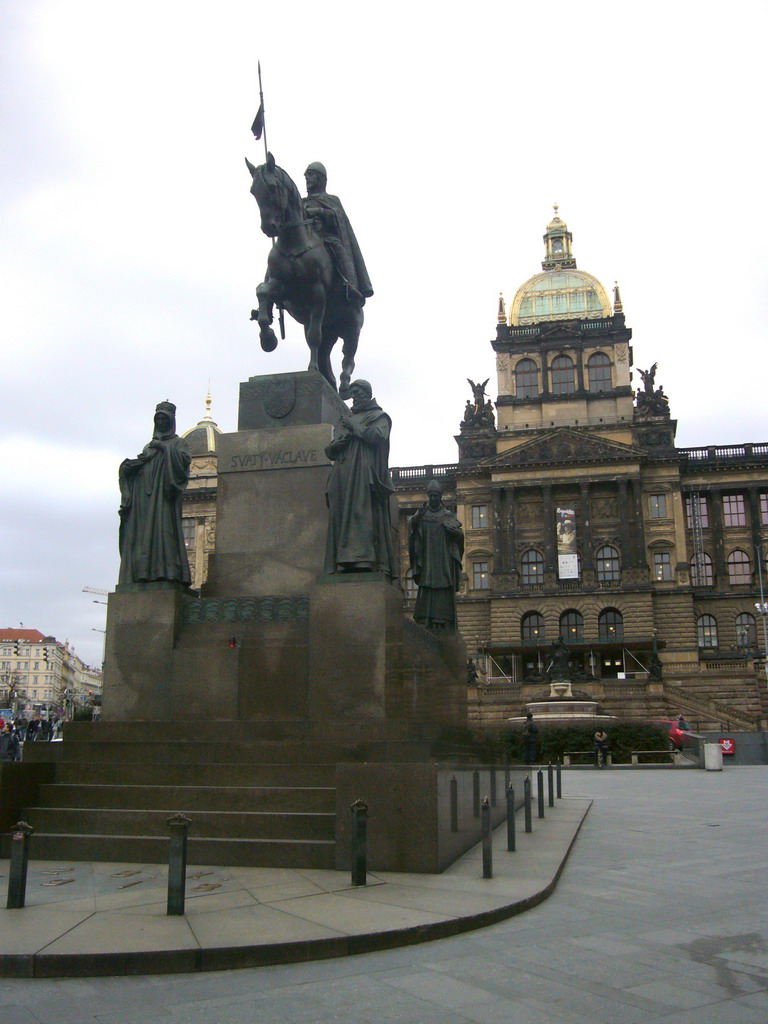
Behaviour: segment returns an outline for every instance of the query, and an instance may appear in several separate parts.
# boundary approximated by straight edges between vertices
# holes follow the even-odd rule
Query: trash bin
[[[719,743],[704,743],[704,766],[706,771],[721,771],[723,768],[723,760],[722,749]]]

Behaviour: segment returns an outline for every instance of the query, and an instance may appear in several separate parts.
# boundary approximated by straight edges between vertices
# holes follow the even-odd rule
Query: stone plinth
[[[203,589],[204,597],[304,596],[323,567],[327,528],[326,485],[331,463],[323,451],[332,439],[333,427],[346,407],[319,373],[307,372],[252,378],[241,385],[238,432],[221,435],[219,442],[216,548],[209,561],[208,580]]]
[[[309,715],[315,719],[382,719],[386,716],[388,691],[399,690],[401,684],[403,617],[401,594],[383,573],[351,573],[320,577],[310,591]]]
[[[109,594],[105,644],[104,685],[102,714],[105,719],[119,720],[128,718],[147,719],[169,717],[170,696],[172,688],[174,649],[181,621],[181,606],[187,589],[179,584],[165,583],[143,583],[120,588],[121,592]]]

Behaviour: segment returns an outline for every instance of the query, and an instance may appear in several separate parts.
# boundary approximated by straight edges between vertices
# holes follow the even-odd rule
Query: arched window
[[[516,364],[515,371],[515,387],[516,397],[521,398],[535,397],[539,394],[538,373],[538,365],[531,359],[526,358],[521,360]]]
[[[604,640],[611,640],[623,638],[623,617],[621,612],[616,609],[610,608],[606,608],[599,614],[598,621],[598,631],[599,639]]]
[[[694,555],[690,562],[691,572],[691,579],[694,586],[713,586],[713,567],[711,558],[707,553],[702,553],[701,557]]]
[[[596,570],[598,582],[605,583],[618,583],[621,579],[620,563],[618,550],[614,547],[610,545],[606,545],[597,550],[596,561]]]
[[[544,638],[545,632],[544,617],[539,613],[534,611],[525,614],[521,620],[521,640],[529,642],[541,642]]]
[[[576,610],[571,609],[562,613],[560,617],[560,636],[566,643],[570,641],[579,641],[583,639],[583,633],[584,623],[583,616]]]
[[[697,639],[699,648],[718,648],[717,621],[713,616],[706,614],[699,617],[697,621]]]
[[[600,392],[610,390],[612,385],[611,378],[611,363],[609,357],[604,353],[595,353],[589,359],[587,364],[588,374],[588,383],[590,392]]]
[[[408,569],[405,578],[405,594],[406,600],[415,600],[418,592],[418,586],[413,578],[412,569]]]
[[[749,556],[744,550],[736,549],[728,555],[727,562],[729,581],[730,585],[747,584],[751,584],[751,564]]]
[[[747,648],[756,646],[756,624],[754,616],[749,613],[740,613],[735,619],[737,643],[738,647]]]
[[[556,357],[552,362],[551,366],[552,394],[569,394],[575,392],[575,369],[574,364],[570,357],[563,355]]]
[[[544,562],[543,557],[540,552],[534,549],[529,549],[523,553],[521,561],[521,581],[523,585],[531,585],[543,582],[543,574]]]

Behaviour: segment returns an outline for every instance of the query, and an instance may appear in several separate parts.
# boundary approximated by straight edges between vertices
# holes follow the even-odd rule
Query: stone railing
[[[682,448],[677,450],[680,456],[686,458],[689,462],[742,461],[757,458],[762,459],[768,459],[768,443],[758,443],[756,444],[749,444],[725,446],[712,446],[692,448]]]

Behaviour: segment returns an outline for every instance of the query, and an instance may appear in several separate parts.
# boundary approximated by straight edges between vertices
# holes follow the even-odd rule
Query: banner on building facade
[[[558,560],[558,579],[578,579],[579,575],[578,555],[576,545],[576,531],[575,510],[557,507],[556,513],[557,550]]]

